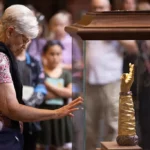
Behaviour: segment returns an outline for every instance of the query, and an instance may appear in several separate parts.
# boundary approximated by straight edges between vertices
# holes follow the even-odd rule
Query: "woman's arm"
[[[51,91],[55,94],[59,96],[57,97],[63,97],[68,98],[72,97],[72,85],[70,82],[67,87],[65,87],[59,88],[54,86],[47,82],[45,82],[45,86],[47,87],[48,91]]]
[[[31,107],[19,104],[17,99],[16,96],[15,90],[13,84],[14,83],[4,83],[0,84],[0,109],[1,113],[7,116],[8,118],[19,121],[30,122],[46,120],[53,119],[57,119],[68,115],[73,116],[72,113],[73,111],[77,110],[76,106],[82,103],[82,99],[80,98],[77,99],[73,101],[69,104],[59,109],[55,110],[50,110],[38,109]]]

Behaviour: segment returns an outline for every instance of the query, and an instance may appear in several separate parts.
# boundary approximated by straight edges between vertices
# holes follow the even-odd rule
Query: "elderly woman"
[[[48,110],[38,109],[26,106],[24,104],[22,100],[22,85],[20,79],[16,61],[15,57],[23,51],[27,46],[30,40],[34,38],[38,35],[38,24],[36,19],[32,12],[26,7],[22,5],[13,5],[7,8],[2,17],[0,23],[0,81],[0,150],[22,150],[23,143],[21,131],[22,127],[20,122],[29,122],[60,118],[68,115],[73,116],[72,112],[77,110],[76,106],[82,103],[82,99],[78,98],[69,104],[59,109],[53,110]]]

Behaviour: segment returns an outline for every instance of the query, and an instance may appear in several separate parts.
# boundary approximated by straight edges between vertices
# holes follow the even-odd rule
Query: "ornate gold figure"
[[[126,73],[122,75],[121,80],[121,88],[119,104],[119,112],[118,129],[118,134],[117,141],[119,145],[136,145],[138,140],[138,137],[136,136],[135,123],[135,118],[134,107],[132,97],[132,92],[131,94],[130,89],[134,80],[134,66],[133,64],[129,64],[129,73]]]

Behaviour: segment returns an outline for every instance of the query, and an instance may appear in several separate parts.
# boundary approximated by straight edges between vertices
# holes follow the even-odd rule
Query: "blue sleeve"
[[[35,87],[34,92],[39,93],[43,93],[45,96],[47,94],[47,90],[44,84],[39,84]]]

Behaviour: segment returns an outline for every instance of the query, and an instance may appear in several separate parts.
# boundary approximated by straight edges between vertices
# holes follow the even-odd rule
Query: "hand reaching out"
[[[129,92],[131,87],[134,80],[134,64],[131,64],[130,62],[129,67],[129,73],[124,73],[121,78],[121,92]]]
[[[55,109],[56,113],[56,118],[54,119],[58,119],[66,116],[70,116],[73,117],[73,115],[74,117],[73,112],[79,109],[75,107],[83,103],[83,99],[80,97],[78,98],[74,100],[70,103],[67,105],[56,110]]]

